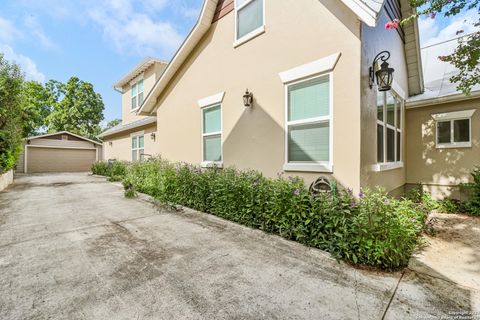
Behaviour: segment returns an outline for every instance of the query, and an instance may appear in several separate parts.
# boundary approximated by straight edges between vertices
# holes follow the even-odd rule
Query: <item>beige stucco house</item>
[[[426,166],[426,160],[417,154],[425,152],[423,137],[419,132],[430,115],[447,111],[470,109],[474,106],[450,104],[435,106],[414,108],[415,102],[411,97],[424,93],[424,82],[416,21],[398,30],[385,30],[386,22],[411,14],[412,10],[407,0],[300,0],[205,0],[197,23],[153,86],[136,114],[156,118],[156,140],[152,142],[151,153],[175,161],[182,161],[209,166],[234,166],[240,169],[256,169],[273,178],[282,171],[287,175],[303,177],[308,184],[322,175],[356,191],[381,186],[393,194],[400,194],[408,184],[423,183],[433,186],[438,183],[456,183],[464,178],[466,168],[475,162],[473,157],[460,173],[454,165],[447,171],[438,170],[447,159],[440,149],[433,149],[436,166]],[[388,64],[395,69],[391,90],[379,92],[377,82],[372,82],[370,67],[376,70],[381,66],[373,60],[382,51],[389,51]],[[130,153],[130,149],[114,153],[108,150],[110,140],[105,141],[105,159]],[[465,151],[478,152],[475,133],[470,146],[463,145]],[[130,144],[129,135],[124,133],[125,145]],[[122,90],[128,90],[129,78]],[[443,116],[439,116],[433,121],[440,121]],[[438,178],[430,179],[436,173]]]
[[[153,116],[141,116],[136,113],[143,102],[166,67],[167,63],[157,59],[151,58],[145,58],[136,66],[114,85],[114,89],[122,94],[122,120],[121,124],[102,133],[98,137],[104,141],[103,146],[103,159],[108,160],[114,159],[119,160],[134,161],[139,160],[152,155],[156,153],[155,140],[156,142],[156,124],[157,118]]]

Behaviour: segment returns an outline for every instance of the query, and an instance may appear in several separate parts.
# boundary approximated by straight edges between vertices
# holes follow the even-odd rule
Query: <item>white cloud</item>
[[[14,41],[19,35],[20,37],[20,32],[16,29],[12,22],[8,20],[1,17],[0,18],[0,42],[10,43]]]
[[[18,54],[8,45],[4,44],[0,44],[0,52],[2,52],[7,60],[14,61],[19,64],[21,68],[25,74],[27,80],[36,80],[34,81],[44,82],[45,78],[44,74],[39,71],[36,65],[30,58],[20,54]]]
[[[46,49],[53,50],[57,50],[58,46],[46,35],[42,27],[38,22],[36,18],[32,16],[27,16],[24,21],[24,23],[27,28],[27,32],[37,39],[42,46]]]
[[[473,26],[474,22],[478,21],[478,13],[476,9],[472,9],[462,14],[459,14],[448,19],[448,24],[444,27],[440,28],[437,22],[436,24],[436,19],[440,19],[438,16],[434,19],[423,17],[419,20],[420,38],[422,47],[428,46],[434,44],[452,39],[458,37],[457,32],[463,29],[463,35],[479,30]]]
[[[92,20],[102,28],[105,40],[110,41],[119,52],[141,55],[156,55],[160,54],[164,57],[169,56],[177,49],[183,38],[169,21],[156,20],[149,14],[138,9],[134,10],[131,0],[109,0],[89,10],[89,15]],[[157,0],[152,2],[156,9],[161,9],[167,2],[163,0]]]

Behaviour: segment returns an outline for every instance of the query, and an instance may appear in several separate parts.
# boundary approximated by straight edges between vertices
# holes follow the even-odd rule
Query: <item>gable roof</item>
[[[165,88],[191,52],[203,36],[211,26],[218,2],[218,0],[205,0],[203,4],[199,18],[193,28],[179,48],[161,76],[157,81],[146,97],[141,107],[137,112],[137,114],[144,115],[149,115],[154,112],[157,97]]]
[[[72,133],[68,131],[60,131],[58,132],[50,133],[41,135],[24,138],[24,140],[30,140],[52,136],[62,134],[68,134],[83,140],[99,145],[103,145],[102,144],[98,142],[82,136]]]
[[[205,0],[199,17],[195,25],[170,62],[161,76],[157,81],[152,89],[146,97],[143,103],[137,112],[140,115],[152,115],[155,111],[157,98],[167,86],[171,80],[200,40],[210,27],[213,22],[219,0]],[[345,5],[353,11],[358,18],[369,26],[374,27],[376,25],[379,14],[383,7],[385,0],[341,0]]]
[[[142,59],[136,66],[113,85],[114,90],[115,89],[120,90],[133,79],[146,70],[152,65],[156,63],[160,63],[166,65],[167,65],[167,62],[165,61],[150,57],[145,57],[147,58]]]

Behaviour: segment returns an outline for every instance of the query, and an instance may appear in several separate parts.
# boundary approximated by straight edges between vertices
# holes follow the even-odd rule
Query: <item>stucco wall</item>
[[[104,141],[103,146],[103,160],[107,161],[111,159],[130,161],[132,160],[131,143],[131,134],[141,131],[144,131],[144,153],[153,155],[157,155],[156,154],[157,147],[155,146],[155,142],[151,139],[150,134],[156,131],[156,126],[151,124],[151,125],[134,129],[135,130],[130,131],[107,137]],[[110,142],[112,143],[110,146]]]
[[[123,92],[122,97],[122,124],[127,124],[140,119],[144,118],[144,116],[139,116],[131,110],[131,87],[129,83],[122,88]],[[144,100],[151,89],[152,89],[156,81],[163,71],[166,65],[157,62],[152,65],[145,71],[143,75],[144,87]]]
[[[0,191],[4,190],[7,187],[13,182],[13,170],[9,170],[9,171],[1,173],[0,174]]]
[[[384,24],[390,20],[383,9],[376,28],[372,28],[362,24],[362,72],[361,91],[362,103],[361,156],[361,184],[362,188],[373,188],[380,185],[388,191],[393,191],[401,187],[405,184],[405,167],[386,171],[375,172],[373,167],[377,162],[377,94],[376,85],[370,90],[369,83],[369,68],[372,64],[374,59],[377,54],[384,50],[388,50],[391,54],[389,61],[390,67],[394,67],[394,80],[397,86],[401,88],[403,92],[408,93],[408,82],[403,41],[395,30],[385,30]],[[405,125],[403,129],[402,156],[403,161],[405,161]]]
[[[333,72],[333,153],[334,177],[344,185],[358,190],[360,186],[359,178],[360,156],[360,23],[350,10],[337,1],[304,0],[300,6],[295,0],[265,1],[266,32],[236,48],[233,47],[234,37],[234,11],[228,14],[212,26],[159,100],[158,119],[158,152],[168,159],[199,164],[202,160],[201,139],[201,111],[196,100],[224,91],[225,95],[222,107],[224,165],[242,169],[251,168],[259,170],[271,177],[282,171],[285,158],[285,89],[278,73],[323,58],[340,51],[341,56]],[[244,108],[242,98],[247,87],[254,95],[255,102],[253,108]],[[323,173],[292,172],[285,174],[303,176],[308,184]]]
[[[463,197],[459,193],[459,189],[454,187],[460,183],[469,181],[470,177],[469,172],[475,166],[480,165],[480,99],[474,99],[457,102],[441,104],[425,107],[407,109],[406,115],[407,131],[407,184],[425,184],[436,198],[452,197],[456,198]],[[471,128],[472,138],[472,148],[459,148],[437,149],[435,142],[436,136],[435,122],[431,115],[437,113],[476,109],[473,115]]]

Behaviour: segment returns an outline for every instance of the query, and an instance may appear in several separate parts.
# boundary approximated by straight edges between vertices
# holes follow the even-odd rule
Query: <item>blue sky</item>
[[[0,51],[10,60],[14,60],[21,65],[28,79],[47,81],[51,79],[63,81],[74,75],[86,81],[91,82],[104,99],[106,120],[121,117],[120,94],[111,89],[113,84],[146,56],[169,60],[197,19],[203,0],[2,0],[0,15]],[[422,43],[429,44],[452,38],[458,29],[473,30],[465,20],[471,20],[478,14],[474,9],[460,16],[445,20],[440,16],[433,20],[428,18],[421,19],[420,24]]]
[[[21,65],[28,79],[47,81],[51,79],[63,81],[74,75],[85,81],[91,82],[104,99],[105,107],[105,119],[121,118],[121,96],[111,88],[113,84],[147,55],[167,60],[171,57],[195,22],[203,0],[61,0],[2,0],[0,15],[0,51],[10,60],[14,60]]]

